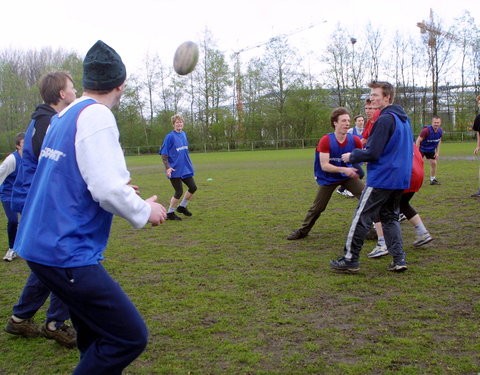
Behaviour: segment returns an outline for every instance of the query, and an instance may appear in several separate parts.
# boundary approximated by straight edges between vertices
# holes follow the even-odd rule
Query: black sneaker
[[[296,240],[301,239],[307,236],[308,234],[309,233],[305,233],[299,230],[297,230],[291,233],[291,234],[287,236],[287,240]]]
[[[192,216],[192,213],[186,208],[188,207],[178,206],[176,210],[181,213],[185,215],[186,216]]]
[[[430,185],[440,185],[440,182],[436,179],[434,179],[430,181]]]
[[[330,263],[330,267],[335,270],[338,271],[350,273],[355,273],[359,271],[359,263],[357,262],[345,259],[345,257],[340,257],[340,258],[336,260],[332,260]]]
[[[174,213],[176,212],[170,212],[172,213],[167,213],[167,220],[183,220]]]
[[[33,319],[26,319],[18,323],[14,321],[10,318],[4,330],[8,333],[21,336],[28,338],[31,338],[40,336],[40,331],[37,325],[33,321]]]
[[[41,326],[41,333],[45,338],[54,340],[61,345],[70,348],[76,348],[76,332],[74,328],[65,324],[63,324],[55,330],[53,331],[48,328],[46,323]]]
[[[480,188],[476,193],[472,194],[471,197],[480,197]]]
[[[394,272],[403,272],[407,270],[407,265],[405,261],[405,260],[398,261],[394,260],[387,268],[387,270]]]

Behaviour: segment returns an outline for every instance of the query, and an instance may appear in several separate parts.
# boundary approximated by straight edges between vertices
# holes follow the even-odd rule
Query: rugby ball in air
[[[197,44],[191,41],[186,41],[179,46],[176,50],[173,61],[173,66],[176,73],[180,75],[186,75],[192,72],[195,68],[198,61],[199,55],[199,49]]]

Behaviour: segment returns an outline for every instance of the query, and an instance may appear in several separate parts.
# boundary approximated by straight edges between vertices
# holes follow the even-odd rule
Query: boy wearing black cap
[[[82,355],[74,374],[118,374],[144,350],[147,342],[147,328],[136,308],[123,291],[100,264],[108,239],[113,215],[121,216],[130,222],[133,227],[140,228],[149,222],[156,226],[166,220],[166,209],[156,202],[156,196],[143,200],[129,184],[130,177],[119,141],[119,133],[111,108],[118,104],[123,93],[126,76],[125,66],[117,52],[100,40],[88,52],[84,60],[83,96],[52,118],[51,127],[44,140],[36,173],[24,209],[14,250],[25,259],[32,270],[42,282],[61,298],[69,308],[72,322],[77,330],[77,345]],[[99,163],[98,150],[102,150],[102,162]]]

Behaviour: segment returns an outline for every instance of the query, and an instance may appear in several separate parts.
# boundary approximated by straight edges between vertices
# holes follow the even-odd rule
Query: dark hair
[[[432,117],[432,121],[434,119],[440,119],[441,121],[441,117],[437,115],[436,115]]]
[[[355,121],[359,118],[361,117],[362,118],[365,120],[365,116],[361,115],[356,115],[353,120]]]
[[[45,104],[52,105],[58,104],[61,99],[60,91],[66,89],[67,80],[73,81],[72,77],[68,73],[60,71],[55,72],[50,72],[40,78],[39,84],[39,88],[41,96]]]
[[[371,104],[371,99],[370,98],[366,98],[365,101],[366,106],[367,104]]]
[[[15,139],[16,146],[19,146],[22,139],[23,140],[25,136],[25,133],[23,132],[16,134]]]
[[[349,113],[346,108],[342,107],[338,107],[332,111],[330,117],[331,125],[334,129],[335,127],[334,122],[338,121],[338,117],[342,115],[349,114]]]
[[[389,96],[390,97],[389,102],[390,104],[393,103],[395,95],[395,89],[391,83],[384,81],[371,81],[368,85],[369,88],[381,88],[382,90],[383,96],[385,97]]]

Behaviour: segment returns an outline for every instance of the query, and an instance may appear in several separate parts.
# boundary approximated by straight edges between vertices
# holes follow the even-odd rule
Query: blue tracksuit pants
[[[112,375],[121,374],[123,369],[142,353],[147,343],[148,335],[147,328],[140,314],[116,281],[112,279],[101,264],[72,268],[61,268],[46,266],[28,261],[28,265],[41,281],[63,300],[69,309],[72,322],[77,332],[77,345],[80,351],[80,361],[74,372],[75,375],[87,375],[99,374]]]

